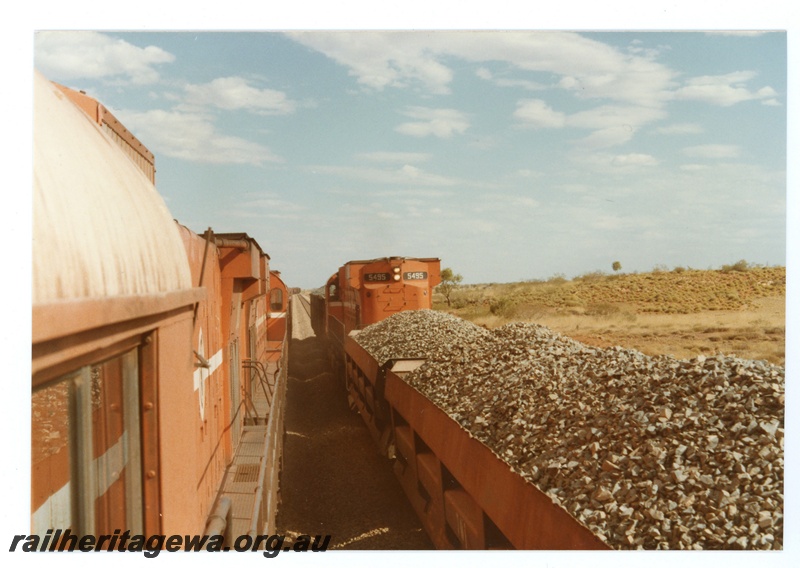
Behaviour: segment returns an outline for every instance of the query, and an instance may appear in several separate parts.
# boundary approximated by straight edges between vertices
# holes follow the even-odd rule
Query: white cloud
[[[597,173],[614,174],[629,173],[658,165],[659,161],[653,155],[641,153],[615,154],[604,152],[596,152],[594,153],[580,153],[574,154],[571,158],[573,162],[587,167]]]
[[[777,92],[771,87],[767,86],[760,89],[756,92],[756,97],[760,99],[772,98],[777,96]]]
[[[616,155],[612,160],[612,164],[615,166],[620,166],[624,167],[629,166],[653,166],[658,164],[658,160],[651,155],[639,153],[630,153],[632,154]]]
[[[355,157],[368,161],[386,163],[415,163],[427,161],[431,158],[431,154],[408,152],[385,152],[375,151],[377,152],[363,153],[359,154]]]
[[[471,38],[471,34],[462,34],[458,36],[461,47],[455,54],[464,54],[467,59],[505,61],[522,70],[552,73],[566,79],[559,86],[575,93],[580,98],[609,98],[613,100],[638,101],[649,104],[662,99],[662,94],[674,74],[665,67],[648,59],[626,54],[609,45],[587,38],[575,33],[561,32],[520,32],[498,33],[489,32],[476,40]]]
[[[537,91],[547,89],[547,85],[534,81],[525,79],[511,79],[499,77],[495,77],[493,73],[484,67],[480,67],[475,73],[481,79],[492,82],[498,86],[503,87],[519,87],[528,90]]]
[[[579,145],[584,148],[595,149],[607,148],[624,144],[632,139],[635,132],[634,128],[628,125],[616,126],[604,128],[595,131],[579,141]]]
[[[469,127],[469,122],[465,114],[455,109],[436,109],[424,107],[410,107],[402,113],[415,121],[401,124],[395,128],[397,132],[411,136],[420,137],[435,136],[441,138],[450,138],[454,133],[461,134]]]
[[[438,31],[432,32],[296,32],[288,34],[295,40],[322,53],[348,68],[361,84],[376,89],[391,87],[405,88],[419,84],[433,94],[448,94],[454,73],[441,62],[453,57],[473,62],[505,62],[519,70],[554,74],[565,79],[559,85],[583,99],[600,97],[649,105],[666,100],[675,72],[649,58],[624,53],[609,45],[569,32]],[[492,78],[491,73],[484,69],[478,74],[483,78]]]
[[[651,48],[643,47],[643,42],[640,40],[633,40],[626,48],[627,52],[631,54],[644,57],[649,59],[653,59],[661,54],[665,50],[669,50],[670,48],[666,46],[659,46],[656,48]]]
[[[692,123],[677,123],[657,128],[655,132],[659,134],[671,135],[692,134],[699,134],[704,132],[704,129],[701,125]]]
[[[635,129],[644,124],[662,119],[666,116],[666,112],[658,108],[638,106],[604,105],[570,115],[567,120],[569,126],[594,129],[600,129],[620,127]]]
[[[350,74],[356,77],[358,82],[367,87],[381,90],[387,87],[407,87],[413,84],[421,83],[425,88],[434,93],[445,94],[449,92],[449,85],[453,75],[451,70],[436,60],[431,53],[426,51],[420,41],[422,38],[439,35],[426,33],[340,32],[295,32],[288,34],[294,39],[305,45],[321,52],[341,64],[350,68]]]
[[[115,80],[137,84],[153,83],[160,78],[156,66],[174,61],[175,56],[155,46],[141,48],[119,39],[114,39],[104,34],[92,31],[53,31],[36,33],[34,39],[35,67],[49,79],[59,81],[71,80],[85,78],[94,79]]]
[[[604,105],[569,115],[553,109],[545,102],[539,99],[525,99],[518,102],[514,117],[521,121],[523,126],[538,128],[555,128],[570,127],[594,130],[591,134],[579,141],[581,147],[598,149],[620,145],[630,141],[639,127],[650,122],[662,119],[666,116],[666,112],[658,108],[621,105]]]
[[[239,77],[225,77],[215,79],[209,83],[197,85],[189,84],[184,87],[186,94],[184,106],[188,108],[213,106],[226,110],[237,110],[241,109],[265,115],[282,114],[289,114],[295,111],[296,103],[288,99],[285,93],[270,89],[261,89],[251,86],[246,79]]]
[[[493,75],[490,70],[484,67],[481,67],[476,70],[476,76],[477,76],[482,79],[487,80],[492,80],[493,76]]]
[[[499,78],[494,81],[497,86],[504,87],[518,87],[532,91],[539,91],[549,88],[545,85],[534,81],[519,79],[507,79]]]
[[[564,114],[551,108],[545,101],[538,99],[527,99],[518,101],[514,117],[521,121],[524,126],[536,128],[562,128],[566,123],[566,118]]]
[[[707,144],[688,147],[683,150],[684,155],[692,157],[716,159],[735,158],[739,157],[741,151],[740,147],[736,145],[714,144]]]
[[[174,111],[154,110],[144,112],[121,110],[115,113],[154,153],[195,162],[261,165],[265,162],[279,162],[283,160],[273,154],[269,148],[241,138],[225,135],[217,131],[211,118],[206,114]]]
[[[367,182],[374,184],[409,185],[432,187],[444,187],[453,186],[460,182],[456,179],[429,173],[408,164],[393,169],[383,168],[363,168],[347,166],[315,166],[314,171]]]
[[[514,117],[521,121],[522,125],[537,128],[562,128],[566,126],[594,130],[594,132],[579,141],[579,145],[584,148],[606,148],[623,144],[631,139],[641,125],[664,118],[667,113],[659,108],[623,105],[605,105],[568,115],[553,109],[542,99],[523,99],[517,103],[517,109],[514,113]]]
[[[282,212],[300,212],[308,209],[304,206],[295,201],[283,199],[279,194],[267,192],[266,193],[249,195],[247,199],[241,202],[241,206],[246,209],[256,208]]]
[[[767,85],[753,92],[745,85],[757,75],[752,71],[739,71],[723,75],[696,77],[688,80],[684,86],[676,90],[674,94],[675,98],[681,100],[697,100],[723,106],[731,106],[741,102],[752,100],[772,100],[777,96],[777,92]]]

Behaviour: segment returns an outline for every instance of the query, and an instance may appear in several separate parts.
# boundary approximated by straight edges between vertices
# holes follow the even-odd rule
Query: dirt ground
[[[601,347],[620,346],[638,350],[649,355],[671,355],[681,359],[693,358],[699,355],[734,355],[741,358],[763,360],[779,365],[785,365],[785,297],[769,297],[756,300],[748,309],[710,311],[691,314],[638,314],[634,317],[598,318],[587,316],[559,317],[546,317],[536,322],[587,344]]]
[[[390,462],[380,455],[361,418],[348,407],[341,379],[332,375],[327,367],[322,344],[312,333],[305,311],[295,308],[293,320],[293,337],[290,346],[283,471],[281,475],[281,501],[278,511],[277,528],[280,535],[331,535],[329,549],[397,550],[424,550],[433,548],[392,472]]]
[[[568,281],[562,278],[543,281],[462,286],[454,292],[452,307],[447,305],[441,293],[435,296],[436,308],[445,310],[483,326],[493,328],[515,321],[537,323],[587,344],[600,347],[619,346],[638,350],[649,355],[670,355],[682,359],[719,354],[766,361],[779,365],[785,365],[785,267],[750,267],[743,270],[706,270],[680,269],[616,275],[588,274]]]

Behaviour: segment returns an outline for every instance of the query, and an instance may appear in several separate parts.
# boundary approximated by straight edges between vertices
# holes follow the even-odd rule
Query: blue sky
[[[624,271],[647,271],[658,265],[709,268],[743,259],[756,263],[785,264],[787,67],[787,33],[621,32],[437,32],[137,32],[38,32],[34,39],[35,66],[50,79],[83,90],[110,108],[156,155],[157,185],[175,218],[195,231],[246,232],[257,239],[290,285],[314,288],[346,260],[393,255],[436,256],[470,282],[503,282],[604,270],[620,260]]]

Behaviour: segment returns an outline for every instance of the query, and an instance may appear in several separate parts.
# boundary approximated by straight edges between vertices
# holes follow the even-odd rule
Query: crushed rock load
[[[453,356],[452,349],[461,350],[463,346],[476,345],[483,340],[489,340],[493,337],[490,331],[447,313],[431,310],[411,310],[401,312],[365,328],[356,336],[356,341],[373,356],[380,365],[393,358],[404,358],[449,359]]]
[[[783,549],[783,505],[785,370],[765,362],[720,356],[681,360],[666,356],[650,357],[632,349],[590,347],[535,324],[509,324],[490,333],[468,322],[431,311],[402,313],[385,320],[382,332],[368,328],[370,344],[379,346],[384,362],[394,347],[420,343],[414,357],[428,356],[428,361],[405,379],[436,404],[517,471],[615,549]]]

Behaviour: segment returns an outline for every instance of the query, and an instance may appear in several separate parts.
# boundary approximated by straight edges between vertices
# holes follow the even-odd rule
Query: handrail
[[[271,407],[274,392],[272,386],[269,382],[266,369],[261,362],[249,359],[242,360],[242,365],[247,368],[256,370],[256,374],[260,383],[266,399]]]
[[[232,500],[228,497],[222,497],[216,504],[212,512],[207,519],[205,533],[208,536],[223,536],[223,542],[229,541],[231,536],[232,516]]]
[[[248,408],[248,402],[252,408],[254,418],[255,416],[254,422],[258,423],[257,422],[259,418],[257,410],[253,402],[248,394],[246,393],[244,404],[244,407],[246,415],[246,419],[251,420],[251,414]]]

